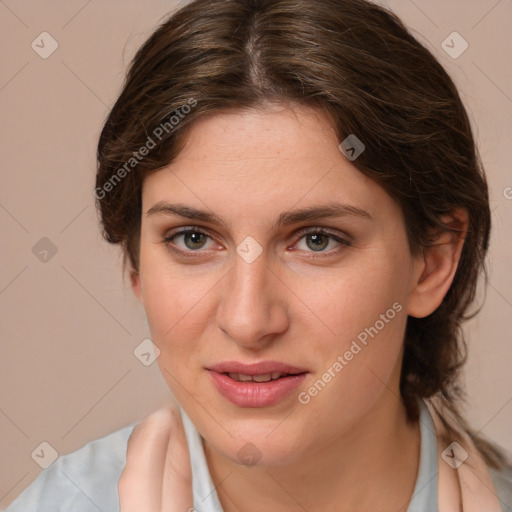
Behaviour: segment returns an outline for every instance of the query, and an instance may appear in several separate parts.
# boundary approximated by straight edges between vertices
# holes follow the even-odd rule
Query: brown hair
[[[146,174],[170,164],[182,148],[188,130],[197,118],[227,110],[263,107],[270,103],[296,103],[321,109],[332,122],[340,141],[354,133],[365,145],[365,150],[352,164],[386,190],[402,206],[411,253],[415,255],[434,242],[430,236],[432,228],[449,229],[439,218],[459,206],[468,210],[469,224],[459,265],[453,283],[438,310],[424,318],[408,317],[400,389],[410,422],[419,417],[418,398],[437,397],[461,421],[491,467],[499,467],[505,459],[498,449],[469,429],[459,413],[458,404],[465,397],[457,383],[459,371],[466,358],[466,345],[460,325],[479,311],[467,312],[474,300],[480,270],[487,277],[484,259],[489,244],[490,224],[488,188],[467,115],[453,81],[431,53],[414,38],[394,14],[382,7],[363,0],[194,0],[177,11],[157,29],[135,55],[122,90],[105,123],[98,143],[98,168],[95,194],[106,240],[123,246],[125,259],[134,270],[138,269],[142,183]]]

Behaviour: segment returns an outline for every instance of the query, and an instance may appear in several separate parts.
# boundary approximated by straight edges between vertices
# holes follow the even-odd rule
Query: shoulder
[[[493,481],[503,512],[512,512],[512,466],[505,466],[500,471],[489,467],[489,472]]]
[[[119,502],[117,484],[126,463],[126,450],[128,440],[136,424],[133,423],[104,437],[92,441],[72,453],[62,455],[48,468],[42,471],[34,481],[11,503],[5,512],[58,512],[62,511],[85,512],[96,512],[100,510],[104,512],[119,512]]]

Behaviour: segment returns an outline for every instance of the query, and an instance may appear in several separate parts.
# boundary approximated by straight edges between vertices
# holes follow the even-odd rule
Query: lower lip
[[[253,382],[240,382],[233,379],[226,375],[213,371],[209,371],[217,388],[222,395],[236,405],[242,407],[250,407],[254,408],[271,406],[279,402],[287,395],[300,386],[307,374],[305,373],[285,377],[271,381],[259,383]]]

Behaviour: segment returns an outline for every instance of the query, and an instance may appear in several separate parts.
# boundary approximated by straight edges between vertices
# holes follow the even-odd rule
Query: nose
[[[265,251],[254,261],[248,263],[237,254],[232,269],[227,275],[221,288],[221,295],[217,311],[216,321],[218,326],[227,336],[241,347],[246,349],[259,350],[271,344],[276,337],[287,329],[289,322],[286,291],[286,287],[279,278],[275,270],[271,269],[267,261]]]

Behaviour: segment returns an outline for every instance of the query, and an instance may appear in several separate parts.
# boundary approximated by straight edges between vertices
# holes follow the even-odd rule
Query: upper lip
[[[277,372],[285,374],[297,374],[307,372],[307,370],[302,368],[290,365],[282,362],[274,361],[263,361],[255,363],[246,364],[236,361],[226,361],[208,367],[207,369],[219,373],[239,373],[247,375],[263,375],[268,373]]]

